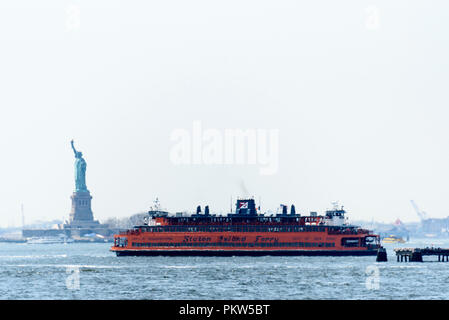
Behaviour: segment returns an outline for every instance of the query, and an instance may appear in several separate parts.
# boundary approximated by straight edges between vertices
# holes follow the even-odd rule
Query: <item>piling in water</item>
[[[382,247],[378,249],[377,253],[376,262],[387,262],[387,253],[385,248]]]
[[[423,262],[423,260],[421,250],[417,249],[416,249],[412,252],[410,261],[413,262]]]

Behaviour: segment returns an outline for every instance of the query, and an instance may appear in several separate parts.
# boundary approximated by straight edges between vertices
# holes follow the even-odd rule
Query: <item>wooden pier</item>
[[[394,250],[396,254],[397,258],[397,262],[423,262],[423,256],[438,256],[438,262],[449,262],[449,249],[437,248],[426,248],[398,248]]]

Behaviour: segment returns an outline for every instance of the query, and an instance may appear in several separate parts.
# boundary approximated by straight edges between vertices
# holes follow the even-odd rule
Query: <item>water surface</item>
[[[437,262],[435,257],[424,257],[425,263],[397,263],[393,250],[398,244],[386,244],[389,261],[385,263],[375,263],[375,257],[185,257],[116,257],[109,249],[111,244],[104,243],[84,244],[20,244],[0,243],[0,299],[230,299],[449,299],[449,262]],[[449,240],[437,240],[423,239],[400,245],[410,247],[434,246],[449,248]]]

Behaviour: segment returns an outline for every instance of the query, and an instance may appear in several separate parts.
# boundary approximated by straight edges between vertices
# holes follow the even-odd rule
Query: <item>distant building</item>
[[[448,233],[449,223],[449,217],[445,218],[432,218],[426,219],[421,221],[421,231],[425,234],[438,236],[439,235]]]

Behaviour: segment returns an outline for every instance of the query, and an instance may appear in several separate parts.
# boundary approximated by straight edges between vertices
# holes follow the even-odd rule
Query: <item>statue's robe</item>
[[[77,158],[75,162],[75,177],[76,191],[85,191],[87,190],[85,178],[86,167],[87,167],[86,161],[82,158]]]

